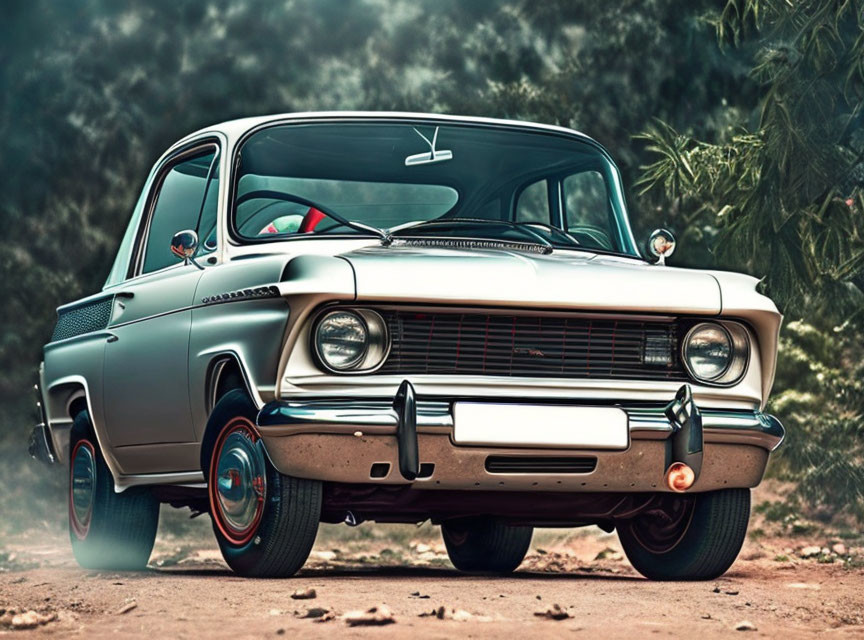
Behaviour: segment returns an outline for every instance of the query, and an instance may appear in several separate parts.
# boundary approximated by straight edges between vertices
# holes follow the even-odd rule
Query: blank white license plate
[[[585,407],[540,405],[456,402],[454,406],[454,440],[456,444],[477,445],[604,449],[626,449],[629,442],[629,429],[627,413],[617,407]]]

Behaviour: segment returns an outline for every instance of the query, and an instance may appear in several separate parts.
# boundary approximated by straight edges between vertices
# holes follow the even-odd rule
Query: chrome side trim
[[[131,486],[154,485],[181,485],[199,488],[206,488],[206,482],[202,471],[189,471],[187,472],[145,474],[116,476],[114,484],[116,493],[121,493]]]
[[[361,430],[363,434],[393,435],[395,431],[398,418],[389,400],[316,400],[312,401],[276,401],[266,404],[259,413],[257,423],[265,437],[271,437],[310,433],[351,434]],[[780,445],[786,432],[780,422],[772,416],[754,411],[730,411],[703,409],[702,414],[705,443],[749,444],[773,451]],[[677,430],[664,414],[664,407],[623,407],[628,415],[631,440],[666,440]],[[420,433],[450,433],[453,427],[451,402],[418,399],[417,404],[417,426]]]

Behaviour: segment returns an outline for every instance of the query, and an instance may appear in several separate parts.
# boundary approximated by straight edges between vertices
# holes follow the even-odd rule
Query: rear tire
[[[619,539],[630,562],[639,573],[652,580],[711,580],[721,575],[735,562],[745,539],[750,513],[750,489],[727,489],[684,496],[668,496],[669,510],[661,514],[645,514],[624,522],[618,527]]]
[[[529,526],[509,526],[494,520],[482,518],[472,518],[449,521],[442,524],[442,535],[451,562],[458,570],[466,572],[511,573],[522,563],[530,545],[534,529]]]
[[[208,436],[212,436],[212,445],[202,451],[202,467],[208,480],[208,491],[214,532],[226,563],[239,575],[251,577],[288,577],[296,573],[306,561],[316,538],[322,503],[322,485],[320,481],[296,478],[279,473],[266,456],[255,423],[257,411],[244,390],[236,389],[225,394],[216,405],[208,423]]]
[[[113,478],[96,441],[87,411],[81,411],[74,420],[70,436],[70,454],[69,489],[67,493],[69,516],[69,532],[73,553],[79,565],[87,569],[104,570],[145,570],[155,540],[159,515],[159,503],[147,487],[131,487],[120,493],[115,493]]]

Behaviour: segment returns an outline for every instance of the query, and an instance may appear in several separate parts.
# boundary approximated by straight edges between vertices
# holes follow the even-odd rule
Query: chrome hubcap
[[[82,534],[87,532],[92,514],[93,505],[95,497],[96,473],[96,463],[92,447],[87,442],[82,442],[77,447],[71,463],[71,503],[73,515]]]
[[[261,510],[265,492],[265,463],[262,453],[255,443],[243,429],[229,434],[223,442],[218,461],[216,472],[216,495],[224,524],[235,533],[243,534],[256,525]]]

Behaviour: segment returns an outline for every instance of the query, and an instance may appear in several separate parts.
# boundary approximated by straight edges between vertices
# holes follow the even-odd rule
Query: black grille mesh
[[[597,460],[595,457],[544,457],[490,456],[486,458],[485,467],[488,473],[513,474],[524,473],[528,474],[541,473],[572,473],[577,474],[594,472]]]
[[[550,316],[534,316],[467,313],[426,313],[400,310],[383,312],[391,337],[391,350],[379,374],[412,374],[581,378],[613,378],[686,380],[686,375],[677,355],[677,325],[670,321],[642,321]],[[644,361],[647,341],[649,357],[656,357],[658,344],[671,355],[671,362],[662,365]]]
[[[112,309],[113,295],[88,304],[59,312],[58,317],[51,340],[56,341],[103,329],[108,325]]]

